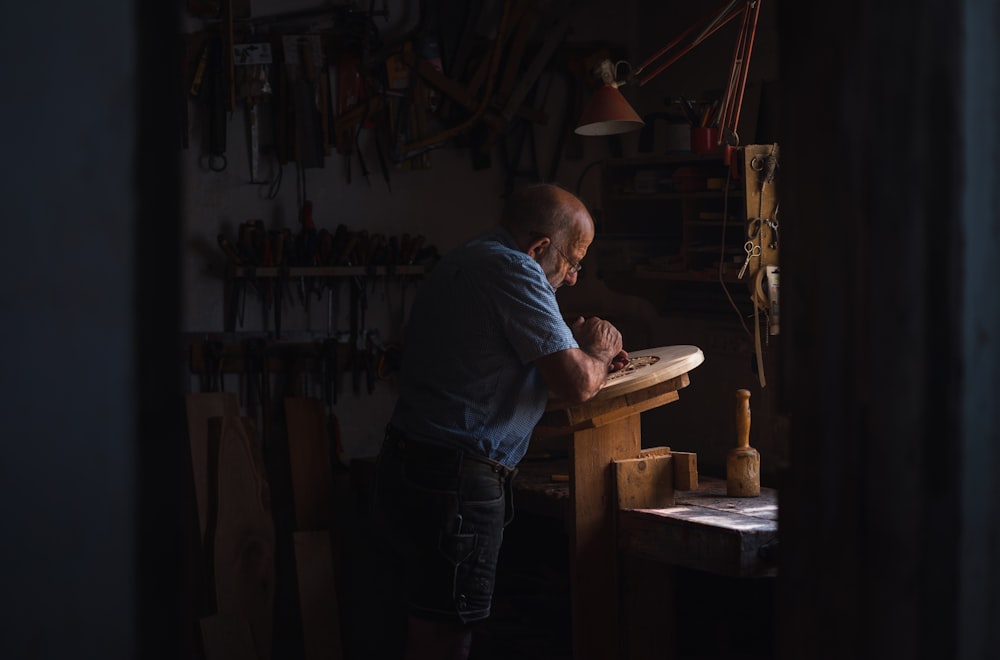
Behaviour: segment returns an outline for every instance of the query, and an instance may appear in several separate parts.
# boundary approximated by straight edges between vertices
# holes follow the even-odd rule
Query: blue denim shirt
[[[538,358],[578,346],[559,309],[553,289],[539,264],[518,248],[508,231],[498,227],[444,257],[419,286],[406,331],[398,400],[390,423],[407,435],[424,442],[471,451],[514,468],[524,455],[532,432],[547,404],[548,390],[533,362]]]

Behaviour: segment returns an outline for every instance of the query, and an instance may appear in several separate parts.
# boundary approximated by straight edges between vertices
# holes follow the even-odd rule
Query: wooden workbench
[[[623,509],[618,512],[618,547],[623,557],[634,556],[658,562],[734,577],[773,577],[776,573],[773,551],[778,529],[778,496],[776,490],[762,486],[760,496],[753,498],[727,498],[725,480],[700,475],[698,488],[690,491],[675,491],[675,506],[657,509]],[[568,461],[564,458],[533,458],[529,456],[520,466],[514,482],[515,510],[551,518],[565,525],[569,513],[570,491],[568,482],[553,480],[552,476],[568,474]]]
[[[723,644],[725,636],[733,634],[732,630],[714,631],[706,618],[696,615],[708,600],[712,609],[736,629],[735,621],[753,632],[739,638],[748,645],[765,643],[767,632],[769,578],[776,575],[778,497],[775,489],[763,487],[758,498],[730,498],[725,495],[725,480],[700,475],[696,490],[675,492],[675,505],[654,509],[621,509],[617,511],[617,593],[609,598],[621,604],[618,613],[617,657],[626,660],[668,660],[682,655],[676,646],[693,637],[718,636],[717,644]],[[551,478],[567,474],[568,459],[529,457],[522,462],[514,482],[515,515],[532,514],[570,530],[570,483]],[[597,608],[608,601],[588,587],[576,596],[597,601]],[[754,602],[752,611],[740,611],[740,603]],[[584,654],[575,654],[578,659],[598,656]],[[701,593],[706,588],[712,595]]]
[[[726,480],[701,476],[697,490],[675,492],[675,506],[659,509],[623,509],[618,512],[618,545],[623,556],[637,556],[673,565],[734,577],[769,577],[777,574],[773,558],[778,528],[778,510],[777,491],[762,487],[760,496],[749,498],[726,497]]]

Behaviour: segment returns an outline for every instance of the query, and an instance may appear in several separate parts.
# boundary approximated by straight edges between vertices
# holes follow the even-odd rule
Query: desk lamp
[[[587,136],[614,135],[641,128],[645,123],[617,89],[623,85],[635,82],[641,87],[736,17],[742,17],[742,25],[738,34],[731,65],[729,80],[716,120],[720,128],[720,144],[725,134],[738,141],[736,130],[741,109],[749,63],[755,35],[761,0],[728,0],[718,9],[702,17],[681,34],[647,59],[636,69],[627,62],[603,60],[594,72],[602,83],[588,101],[575,132]],[[696,30],[700,30],[695,37],[678,51],[673,52],[684,39]],[[617,77],[620,65],[627,67],[626,77],[621,81]],[[664,61],[647,71],[665,56]]]

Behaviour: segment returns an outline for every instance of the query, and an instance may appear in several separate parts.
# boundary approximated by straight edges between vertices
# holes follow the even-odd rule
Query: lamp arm
[[[715,30],[723,16],[729,12],[740,0],[732,0],[730,3],[719,11],[717,16],[711,20],[701,35],[694,40],[700,43],[700,42]],[[728,17],[725,21],[729,21]]]
[[[762,0],[726,0],[719,9],[705,16],[668,44],[655,53],[635,69],[626,61],[613,62],[608,59],[602,60],[594,72],[603,84],[599,85],[585,107],[575,133],[583,135],[614,135],[643,126],[643,121],[617,89],[623,85],[635,82],[641,87],[736,17],[742,15],[743,19],[734,50],[728,83],[720,105],[721,112],[716,114],[711,125],[720,127],[717,145],[726,139],[728,144],[739,144],[736,129],[740,113],[760,7]],[[695,30],[701,30],[683,49],[651,72],[643,71],[673,49]],[[624,63],[629,69],[624,79],[618,81],[618,69]],[[736,142],[729,140],[730,135]]]
[[[741,14],[745,17],[751,7],[759,4],[759,0],[746,0],[741,7],[733,8],[738,4],[738,0],[729,0],[718,9],[704,16],[690,26],[678,36],[644,61],[635,71],[639,86],[643,86],[729,22]],[[644,70],[653,64],[658,59],[677,46],[679,42],[696,29],[708,24],[698,36],[680,51],[659,65],[652,72],[643,74]]]
[[[738,125],[749,67],[749,60],[752,52],[759,14],[760,6],[760,0],[752,7],[747,8],[751,10],[745,13],[733,57],[729,83],[719,117],[720,126],[724,128],[730,128],[734,134]],[[720,141],[725,136],[720,135]]]

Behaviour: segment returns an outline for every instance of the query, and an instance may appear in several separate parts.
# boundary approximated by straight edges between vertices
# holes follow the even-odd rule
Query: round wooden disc
[[[701,364],[704,360],[704,355],[700,348],[692,345],[674,345],[629,352],[629,365],[621,371],[610,374],[604,386],[594,399],[603,398],[634,392],[681,375],[688,372]]]

